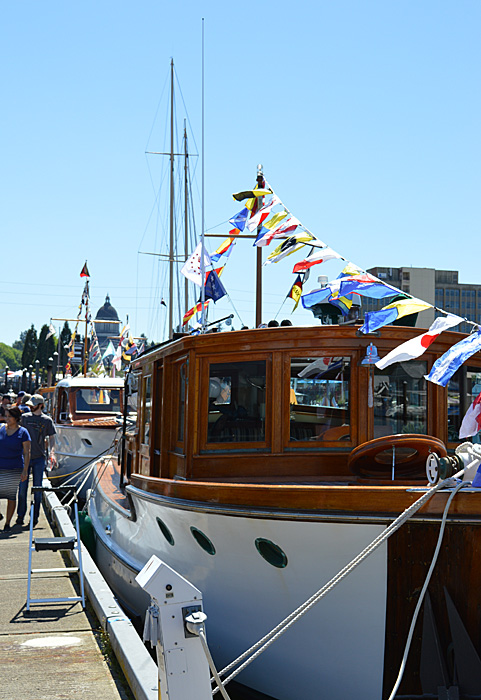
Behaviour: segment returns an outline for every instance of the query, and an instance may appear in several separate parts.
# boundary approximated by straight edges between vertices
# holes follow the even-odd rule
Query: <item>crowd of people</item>
[[[44,413],[44,397],[40,394],[31,395],[21,390],[17,395],[8,392],[1,397],[0,408],[0,499],[7,499],[7,505],[5,517],[0,511],[0,521],[5,518],[4,531],[9,532],[15,525],[22,528],[27,511],[27,496],[29,475],[32,474],[33,486],[41,486],[46,463],[47,455],[54,461],[54,443],[55,427],[51,418]],[[33,528],[37,525],[40,511],[41,493],[34,493]],[[16,510],[17,517],[14,525],[11,524]]]

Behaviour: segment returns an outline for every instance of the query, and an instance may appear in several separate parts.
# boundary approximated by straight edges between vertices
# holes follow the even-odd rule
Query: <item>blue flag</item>
[[[229,223],[239,230],[239,231],[243,231],[245,227],[247,219],[251,213],[245,206],[242,210],[229,220]]]
[[[211,270],[208,274],[206,281],[205,288],[205,299],[211,299],[215,302],[220,299],[227,294],[227,293],[215,270]]]
[[[445,387],[453,375],[465,361],[475,353],[481,349],[481,329],[470,335],[451,347],[446,353],[436,360],[429,374],[425,376],[426,379],[441,386]]]

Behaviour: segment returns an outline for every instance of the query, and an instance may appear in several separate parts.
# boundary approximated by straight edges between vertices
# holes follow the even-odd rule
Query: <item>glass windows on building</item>
[[[321,357],[312,357],[292,358],[290,369],[290,441],[327,441],[350,440],[350,414],[349,405],[350,383],[350,357],[341,357],[323,356]]]
[[[477,368],[462,366],[453,376],[449,382],[447,387],[448,391],[448,442],[462,442],[459,438],[459,430],[464,416],[468,408],[481,391],[481,369]],[[472,438],[472,442],[481,442],[480,436]]]
[[[256,361],[221,363],[210,364],[209,373],[209,385],[207,443],[261,442],[265,441],[266,366],[266,360]]]
[[[427,434],[427,390],[424,376],[427,372],[427,363],[422,361],[410,361],[394,364],[382,371],[374,367],[374,384],[373,388],[374,412],[374,438],[401,433],[408,433]]]

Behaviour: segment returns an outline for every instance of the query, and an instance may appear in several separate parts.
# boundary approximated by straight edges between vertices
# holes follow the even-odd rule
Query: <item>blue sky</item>
[[[231,194],[255,185],[256,165],[262,162],[267,179],[284,203],[314,234],[361,267],[410,266],[460,270],[460,282],[480,284],[477,245],[480,223],[480,49],[481,5],[476,1],[414,1],[266,2],[250,13],[245,6],[218,2],[126,2],[40,3],[27,0],[3,5],[1,26],[2,108],[0,112],[2,273],[0,284],[2,326],[0,340],[11,344],[32,322],[38,329],[52,317],[75,317],[83,286],[79,273],[87,258],[91,277],[92,308],[96,311],[108,292],[123,321],[128,313],[133,332],[160,341],[166,331],[166,312],[159,299],[168,295],[165,264],[138,251],[165,251],[166,221],[166,160],[161,156],[145,156],[145,150],[164,151],[167,146],[167,83],[171,56],[181,90],[176,97],[176,121],[182,126],[186,104],[191,148],[201,154],[201,41],[203,16],[205,33],[205,228],[227,233],[227,220],[240,209]],[[252,326],[254,310],[254,248],[246,241],[238,244],[222,279],[244,323]],[[300,253],[264,270],[264,321],[276,316],[294,278],[291,263],[304,256]],[[317,274],[336,276],[336,262],[327,262],[312,274],[307,288],[315,288]],[[200,231],[200,157],[196,161],[195,203]],[[288,299],[277,318],[290,317],[293,302]],[[311,314],[297,310],[292,319],[309,323]],[[221,301],[215,311],[220,317],[232,309]],[[206,243],[213,250],[219,241]]]

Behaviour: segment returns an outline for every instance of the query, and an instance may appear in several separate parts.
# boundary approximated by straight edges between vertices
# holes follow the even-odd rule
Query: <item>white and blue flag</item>
[[[445,387],[453,375],[465,361],[475,353],[481,350],[481,329],[465,338],[450,348],[446,353],[436,360],[429,374],[424,376],[426,379],[441,386]]]

